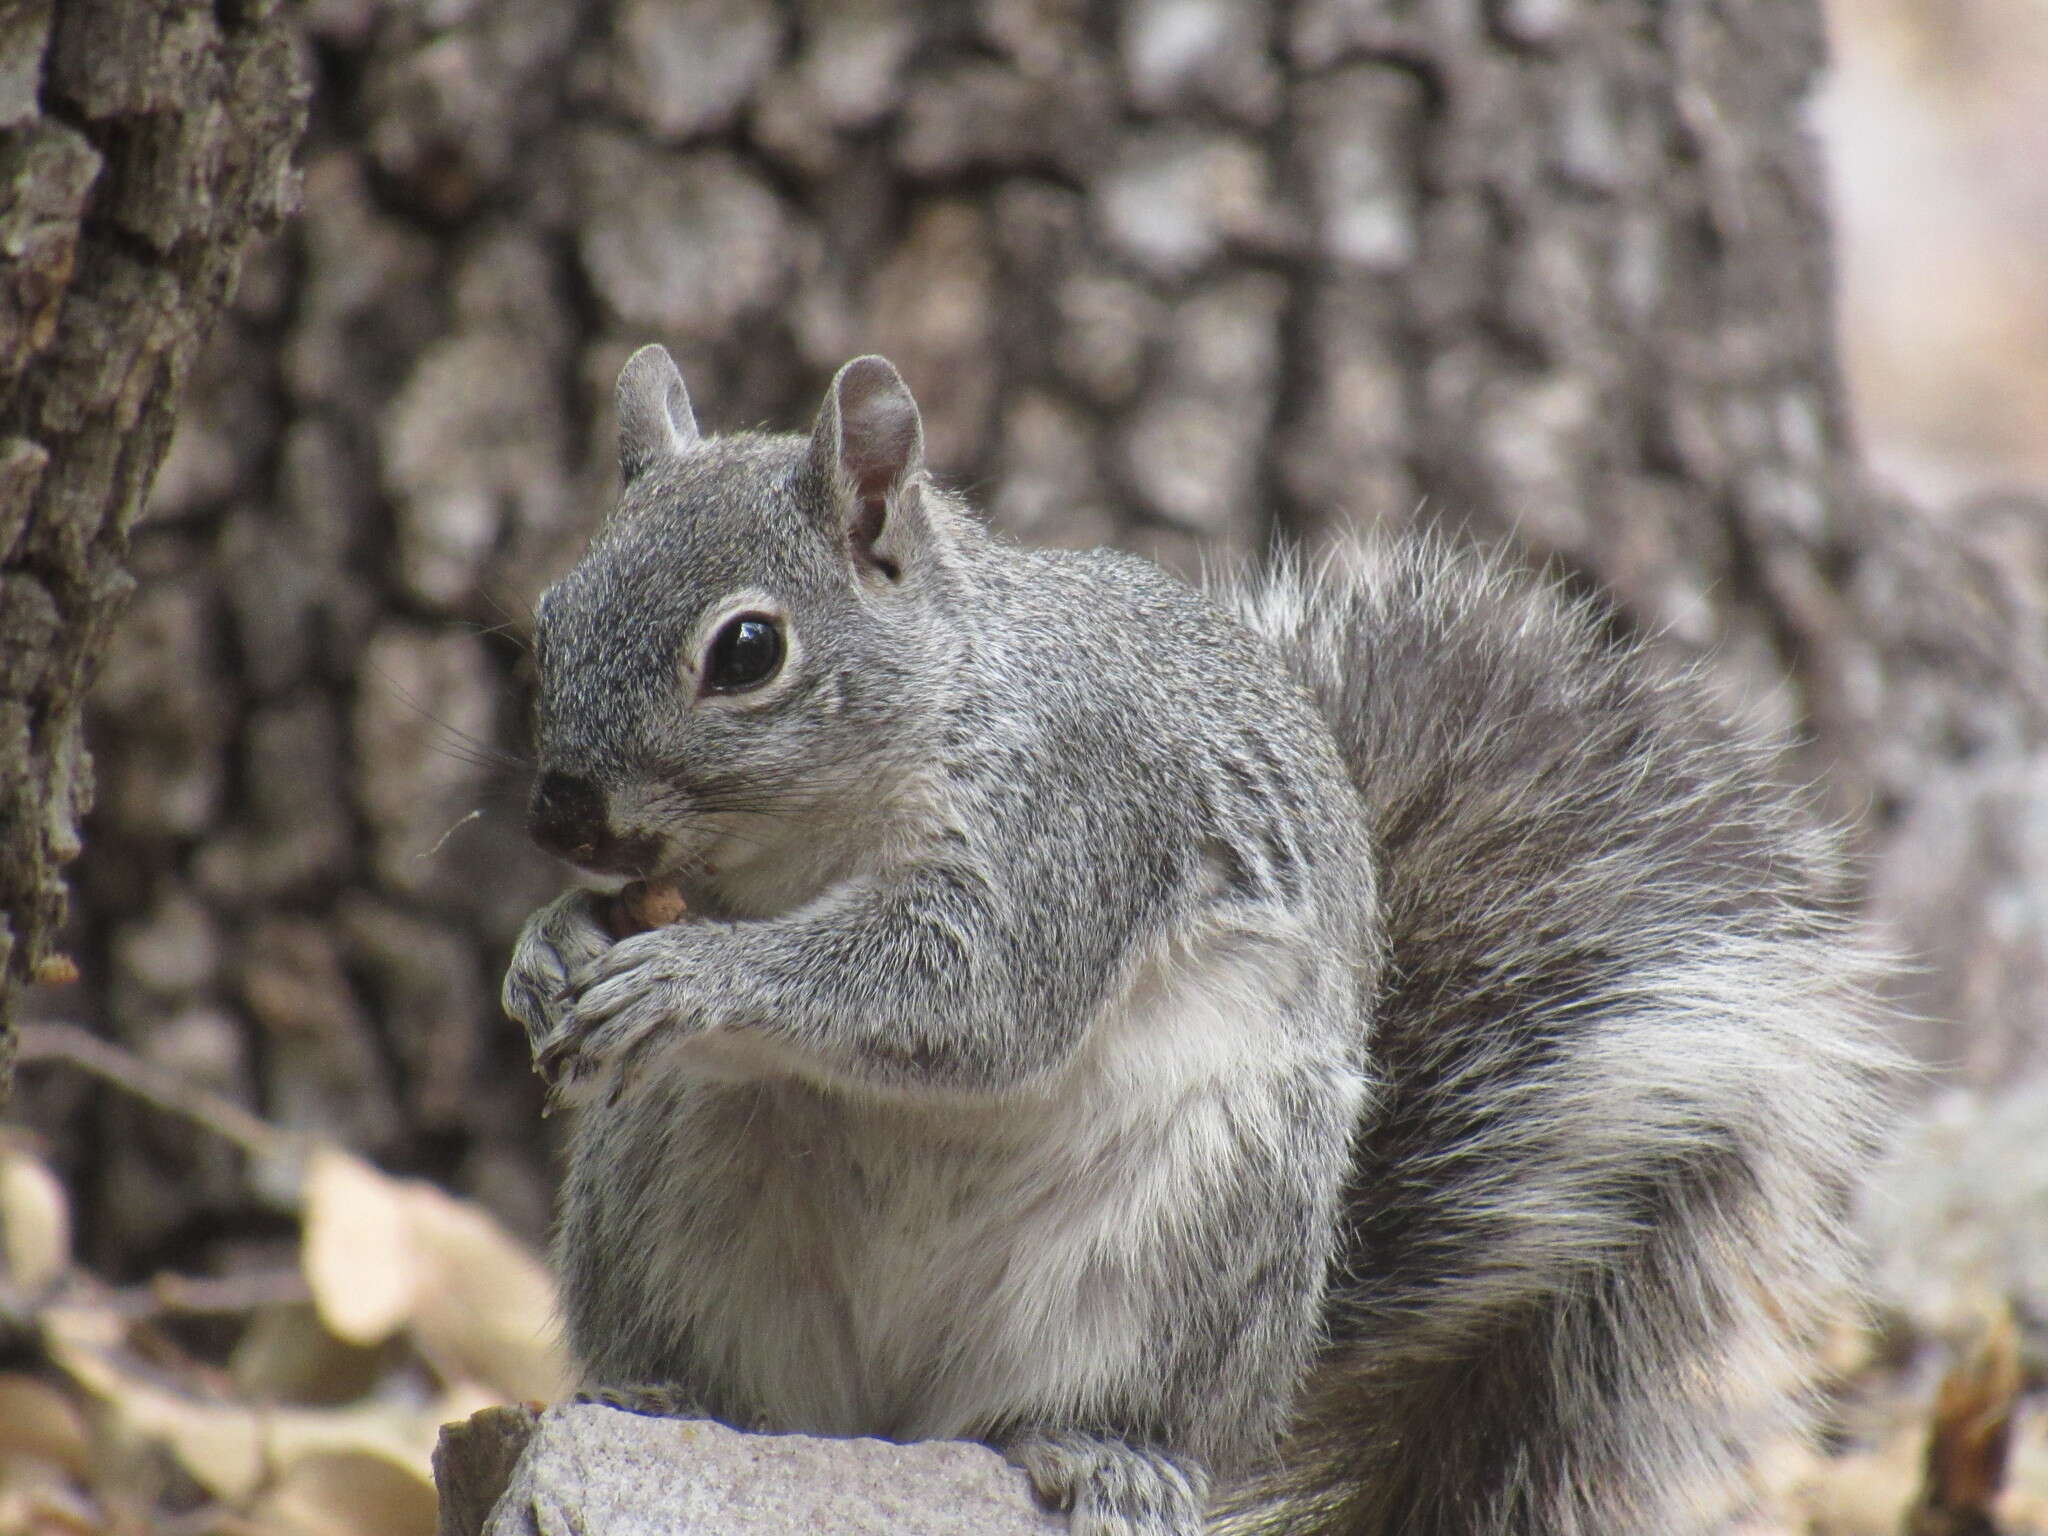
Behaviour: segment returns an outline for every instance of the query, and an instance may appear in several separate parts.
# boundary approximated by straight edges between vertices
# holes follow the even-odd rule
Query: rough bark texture
[[[133,584],[126,568],[130,531],[166,448],[181,387],[233,292],[250,238],[274,228],[296,198],[289,161],[305,119],[302,67],[284,6],[262,3],[217,7],[188,0],[25,0],[0,10],[0,574],[0,1101],[6,1098],[15,993],[65,966],[52,956],[65,912],[64,868],[79,851],[79,824],[94,796],[83,736],[82,699]]]
[[[1989,509],[1939,528],[1860,489],[1834,361],[1820,174],[1801,110],[1823,55],[1814,6],[1789,0],[1042,0],[507,0],[410,5],[318,0],[301,11],[319,66],[304,216],[262,254],[200,376],[134,557],[144,588],[114,648],[93,716],[104,789],[80,875],[83,990],[49,1000],[272,1116],[450,1179],[537,1231],[549,1187],[521,1045],[492,1003],[507,936],[558,879],[518,835],[518,640],[532,596],[569,561],[611,480],[610,381],[633,345],[660,338],[677,351],[707,427],[806,422],[832,366],[864,348],[892,355],[925,403],[933,461],[1024,540],[1131,545],[1180,568],[1257,556],[1276,535],[1319,548],[1371,524],[1436,523],[1518,547],[1615,599],[1617,618],[1701,659],[1740,707],[1803,731],[1841,809],[1863,817],[1894,927],[1983,949],[1975,886],[1936,918],[1915,881],[1885,885],[1897,825],[1938,863],[1955,844],[2003,844],[2048,712],[2038,672],[2048,560],[2039,522]],[[218,1147],[46,1078],[32,1104],[84,1182],[95,1260],[120,1269],[170,1258],[246,1198]],[[2040,995],[2040,889],[2015,876],[2024,922],[1999,962],[1927,973],[1933,1006],[1995,1029],[1991,1071],[2019,1051],[2018,1002]]]

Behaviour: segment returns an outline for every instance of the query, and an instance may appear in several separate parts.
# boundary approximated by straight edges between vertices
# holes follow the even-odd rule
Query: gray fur
[[[1846,1186],[1873,1153],[1893,1059],[1864,993],[1873,965],[1850,931],[1840,841],[1773,772],[1774,753],[1720,720],[1701,685],[1602,635],[1596,613],[1478,559],[1425,545],[1383,550],[1314,582],[1286,572],[1239,603],[1317,696],[1371,812],[1390,962],[1378,1000],[1373,1059],[1388,1088],[1359,1135],[1347,1184],[1343,1276],[1325,1300],[1326,1343],[1300,1399],[1281,1474],[1237,1490],[1237,1515],[1218,1530],[1672,1536],[1719,1527],[1738,1491],[1746,1452],[1805,1421],[1809,1346],[1851,1288],[1842,1207]]]
[[[629,482],[653,464],[689,450],[701,437],[682,376],[665,348],[652,344],[639,349],[623,367],[615,393],[621,477]]]
[[[1843,1282],[1839,1193],[1866,1151],[1884,1057],[1857,992],[1863,966],[1842,927],[1836,845],[1686,679],[1666,678],[1545,588],[1426,545],[1310,579],[1286,570],[1224,608],[1127,556],[1024,552],[996,541],[926,479],[911,397],[885,362],[842,369],[810,438],[748,434],[686,443],[628,477],[619,510],[541,607],[539,760],[563,792],[548,836],[605,871],[677,878],[695,919],[612,944],[580,895],[535,914],[505,986],[543,1064],[580,1103],[557,1243],[570,1339],[595,1392],[699,1406],[737,1424],[828,1433],[983,1437],[1005,1445],[1084,1536],[1190,1536],[1213,1483],[1219,1531],[1678,1533],[1697,1527],[1759,1437],[1797,1420],[1801,1347]],[[790,636],[782,671],[748,692],[711,691],[707,645],[734,613],[772,615]]]

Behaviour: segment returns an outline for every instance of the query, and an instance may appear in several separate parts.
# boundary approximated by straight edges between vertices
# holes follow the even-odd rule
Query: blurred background
[[[1933,1532],[1930,1443],[1972,1476],[1983,1529],[2048,1530],[2048,1436],[2038,1406],[2048,1299],[2048,93],[2048,7],[2035,0],[1829,0],[1825,16],[1794,0],[1121,0],[308,0],[288,13],[313,91],[300,215],[257,251],[195,376],[131,557],[139,586],[89,705],[99,795],[73,882],[73,984],[31,993],[0,1169],[17,1356],[61,1363],[68,1386],[0,1374],[0,1419],[35,1424],[56,1463],[0,1433],[0,1531],[24,1508],[58,1528],[430,1530],[423,1451],[439,1418],[556,1381],[541,1270],[557,1135],[495,996],[511,935],[563,879],[521,836],[526,627],[536,594],[569,564],[611,495],[611,381],[633,347],[658,338],[675,350],[706,429],[805,425],[834,366],[865,349],[892,356],[925,406],[933,465],[1020,540],[1132,547],[1184,572],[1421,524],[1500,546],[1611,603],[1615,625],[1707,669],[1728,707],[1788,737],[1787,759],[1858,832],[1860,898],[1874,940],[1908,956],[1889,997],[1921,1062],[1913,1128],[1860,1215],[1878,1249],[1883,1308],[1829,1345],[1841,1385],[1824,1456],[1790,1448],[1765,1473],[1755,1531]],[[303,1408],[290,1457],[253,1400]],[[113,1405],[128,1450],[115,1457],[84,1400]]]
[[[1962,498],[2048,484],[2048,7],[2031,0],[1827,0],[1835,56],[1819,101],[1817,124],[1824,138],[1837,230],[1843,360],[1868,460],[1875,471],[1937,510]]]

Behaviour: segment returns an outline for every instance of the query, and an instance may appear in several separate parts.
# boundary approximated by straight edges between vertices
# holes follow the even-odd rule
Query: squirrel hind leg
[[[1210,1477],[1200,1463],[1086,1432],[1037,1430],[1023,1433],[1002,1444],[1007,1458],[1026,1473],[1038,1498],[1048,1507],[1069,1513],[1072,1536],[1202,1536]]]

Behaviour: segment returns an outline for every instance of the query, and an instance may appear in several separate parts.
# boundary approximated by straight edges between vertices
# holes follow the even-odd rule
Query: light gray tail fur
[[[1241,615],[1274,642],[1322,705],[1370,810],[1389,946],[1371,1051],[1383,1096],[1356,1144],[1341,1259],[1325,1301],[1326,1338],[1276,1474],[1225,1493],[1212,1531],[1320,1536],[1679,1536],[1716,1525],[1752,1451],[1804,1420],[1811,1343],[1849,1293],[1844,1187],[1869,1158],[1893,1061],[1864,994],[1871,963],[1850,934],[1841,842],[1780,777],[1771,751],[1717,717],[1703,688],[1606,635],[1594,611],[1483,559],[1426,543],[1379,552],[1312,580],[1293,569],[1235,594]]]

